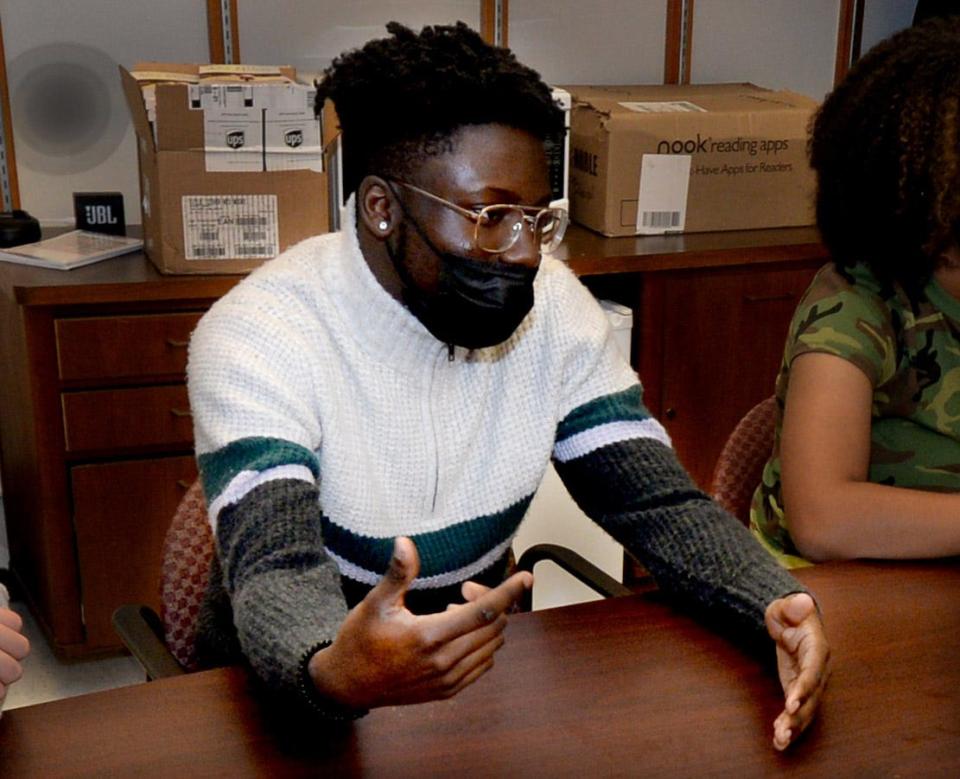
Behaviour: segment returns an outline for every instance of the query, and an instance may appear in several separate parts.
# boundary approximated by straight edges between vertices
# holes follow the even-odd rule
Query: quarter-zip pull
[[[425,408],[425,417],[429,425],[429,436],[431,468],[431,482],[429,486],[429,499],[428,508],[431,516],[436,509],[439,490],[440,466],[440,445],[438,440],[436,410],[440,406],[435,397],[439,373],[442,371],[443,349],[441,349],[431,364],[427,391],[424,396]],[[446,344],[448,361],[453,361],[453,344]]]
[[[455,358],[455,346],[452,342],[447,344],[448,356],[448,362],[453,362]]]

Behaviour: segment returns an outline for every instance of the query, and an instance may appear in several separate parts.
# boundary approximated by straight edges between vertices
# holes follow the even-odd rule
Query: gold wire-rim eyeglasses
[[[520,237],[524,223],[528,224],[532,233],[540,237],[540,248],[542,252],[551,252],[558,247],[565,233],[569,219],[566,209],[551,206],[543,207],[501,203],[489,205],[475,209],[468,209],[415,185],[393,178],[391,182],[422,195],[451,209],[474,222],[474,244],[480,250],[494,255],[507,251],[514,246]],[[545,227],[544,222],[548,219],[553,220]]]

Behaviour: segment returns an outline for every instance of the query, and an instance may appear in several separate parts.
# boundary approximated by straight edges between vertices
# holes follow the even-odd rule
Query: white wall
[[[659,0],[602,0],[586,3],[576,0],[513,0],[509,6],[508,44],[521,61],[537,70],[548,84],[591,84],[662,83],[665,45],[666,3]]]
[[[691,82],[707,83],[750,81],[765,87],[791,90],[820,100],[833,88],[840,0],[736,0],[697,0],[694,5],[693,54],[691,61]]]
[[[337,55],[386,34],[385,26],[388,21],[397,21],[415,30],[431,24],[452,24],[460,20],[479,31],[480,25],[480,3],[476,0],[369,0],[277,0],[273,2],[258,0],[238,0],[239,41],[241,57],[244,62],[267,64],[289,64],[304,72],[316,73],[328,66]]]

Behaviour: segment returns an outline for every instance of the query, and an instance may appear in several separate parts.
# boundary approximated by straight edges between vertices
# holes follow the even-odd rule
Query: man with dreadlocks
[[[776,446],[752,505],[752,528],[787,566],[834,558],[914,558],[960,555],[960,206],[960,18],[930,21],[902,32],[872,49],[828,98],[817,115],[810,147],[812,164],[818,175],[817,222],[834,261],[820,270],[794,315],[776,388],[782,420],[777,429]]]
[[[785,748],[810,722],[823,689],[828,650],[812,598],[762,550],[745,528],[697,490],[676,460],[665,432],[644,407],[637,376],[618,354],[601,308],[567,268],[540,255],[562,239],[567,214],[552,207],[543,140],[561,127],[562,115],[538,75],[463,25],[426,28],[418,34],[391,22],[389,36],[336,59],[318,87],[317,106],[332,98],[340,118],[348,199],[343,231],[307,240],[252,274],[206,314],[191,343],[189,377],[199,463],[218,552],[204,613],[201,649],[210,663],[245,658],[268,687],[303,701],[328,718],[350,718],[371,707],[450,697],[488,671],[503,640],[506,612],[533,580],[526,571],[505,578],[509,545],[551,458],[572,493],[590,516],[643,561],[665,591],[744,636],[760,637],[777,651],[786,704],[773,729],[776,747]]]

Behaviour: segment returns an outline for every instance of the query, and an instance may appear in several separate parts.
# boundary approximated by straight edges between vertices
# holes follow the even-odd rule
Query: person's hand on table
[[[816,607],[812,598],[807,593],[797,593],[774,601],[766,608],[765,617],[768,632],[775,642],[779,675],[785,697],[785,707],[774,723],[774,746],[779,750],[783,750],[799,737],[813,719],[827,682],[830,651]]]
[[[20,663],[29,653],[30,647],[28,639],[21,633],[22,627],[22,620],[17,613],[7,608],[0,606],[0,707],[5,699],[9,686],[21,678],[22,674],[22,667]]]
[[[495,589],[469,590],[476,598],[440,613],[416,616],[404,606],[405,593],[419,572],[419,557],[413,542],[407,538],[397,538],[388,572],[357,606],[351,610],[332,644],[316,653],[309,662],[308,671],[319,692],[337,702],[355,709],[420,702],[451,697],[475,681],[493,666],[495,652],[502,646],[507,611],[533,583],[532,575],[526,572],[514,574]]]

